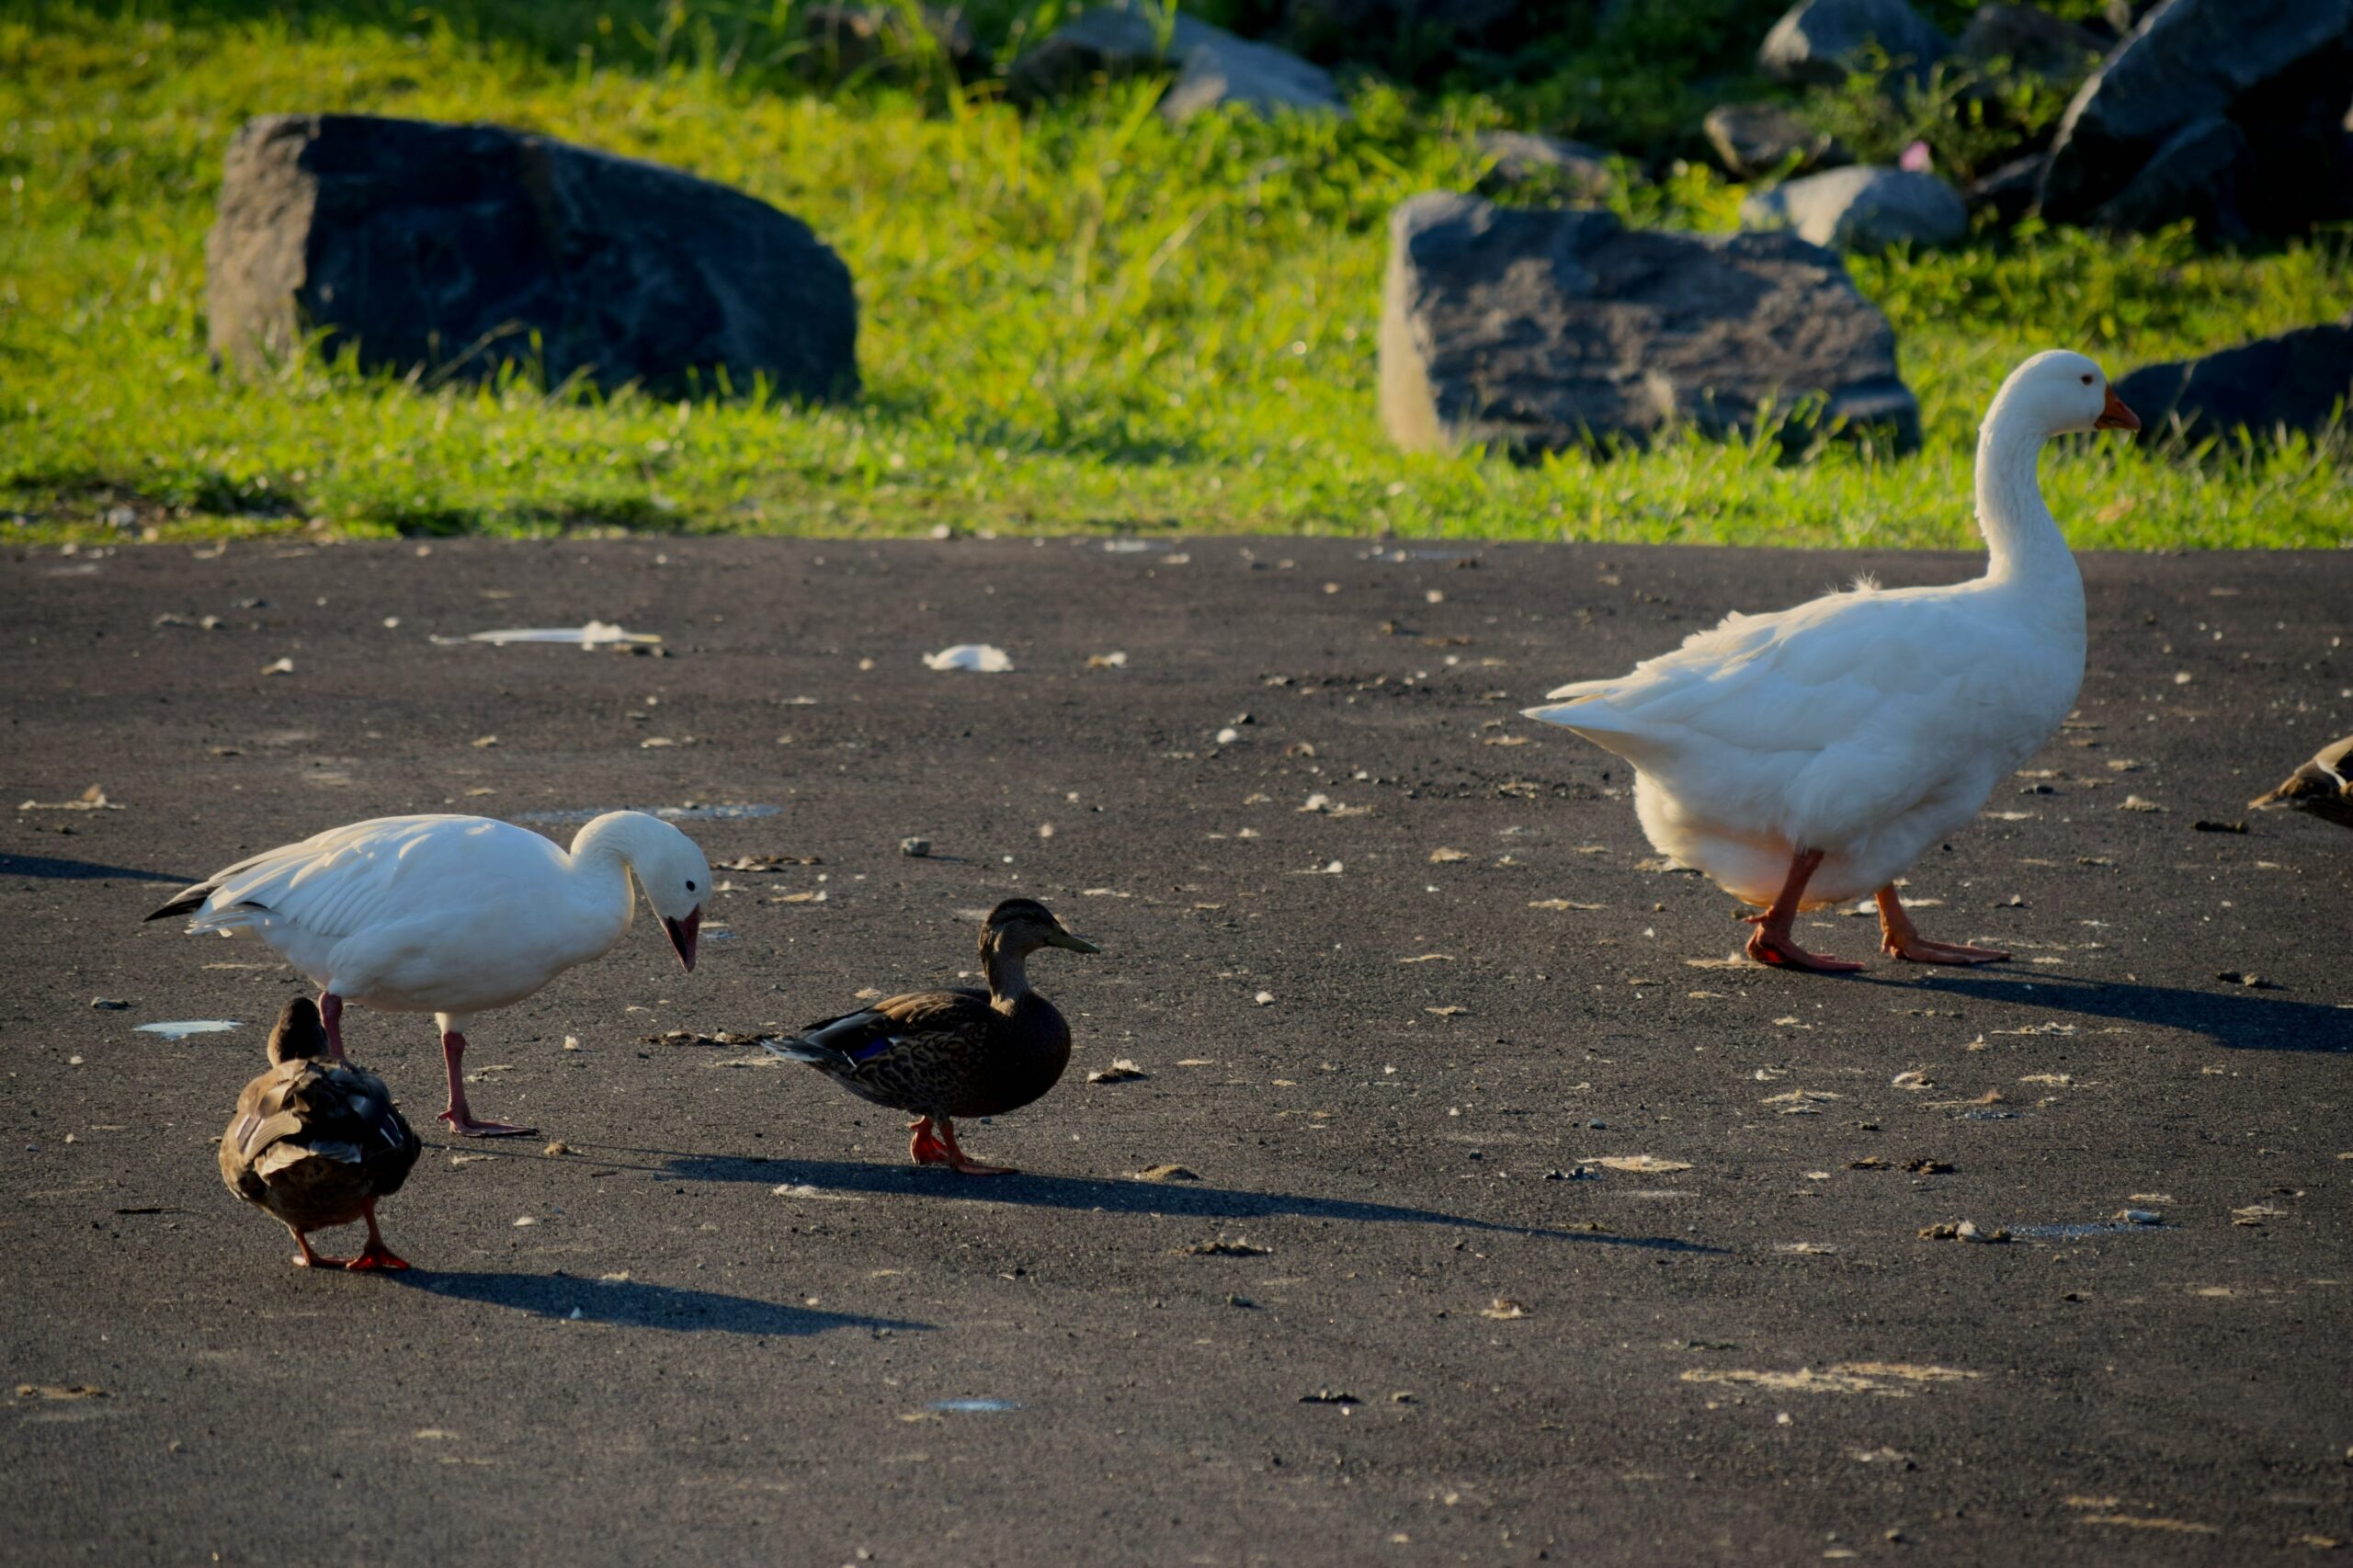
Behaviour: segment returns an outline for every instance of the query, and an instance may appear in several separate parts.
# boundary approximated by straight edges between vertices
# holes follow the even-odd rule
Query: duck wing
[[[399,1189],[421,1153],[421,1142],[399,1111],[381,1079],[347,1062],[299,1060],[279,1064],[248,1083],[221,1144],[220,1160],[224,1181],[240,1198],[309,1227],[335,1223],[355,1216],[362,1200],[388,1197]]]
[[[983,990],[958,988],[907,994],[887,998],[861,1010],[822,1021],[790,1039],[760,1042],[774,1054],[817,1067],[855,1094],[876,1103],[925,1114],[944,1114],[964,1078],[985,1062],[992,1040],[1004,1022]]]

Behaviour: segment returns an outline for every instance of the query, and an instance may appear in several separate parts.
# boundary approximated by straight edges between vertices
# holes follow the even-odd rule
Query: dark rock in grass
[[[2236,161],[2236,200],[2249,223],[2265,233],[2290,233],[2330,215],[2339,187],[2333,176],[2344,155],[2343,118],[2353,91],[2353,0],[2168,0],[2151,12],[2079,91],[2060,125],[2040,195],[2041,210],[2058,222],[2086,222],[2120,195],[2151,159],[2187,127],[2219,114],[2246,134],[2245,153]]]
[[[1498,131],[1481,133],[1477,140],[1480,151],[1495,161],[1490,182],[1504,187],[1535,186],[1555,187],[1578,198],[1597,199],[1615,184],[1608,152],[1586,144],[1529,132]]]
[[[1719,105],[1703,119],[1703,132],[1725,169],[1744,180],[1782,173],[1838,166],[1851,161],[1847,150],[1785,106],[1764,103]]]
[[[2246,135],[2229,119],[2214,113],[2188,123],[2167,139],[2118,194],[2097,208],[2093,221],[2101,227],[2131,232],[2151,232],[2184,219],[2195,220],[2200,231],[2219,239],[2243,238],[2246,228],[2235,203],[2235,172],[2246,151]]]
[[[1952,47],[1943,34],[1903,0],[1801,0],[1773,26],[1760,47],[1756,61],[1765,73],[1784,83],[1834,85],[1868,62],[1873,45],[1894,65],[1919,72],[1943,59]]]
[[[333,115],[287,115],[251,120],[229,146],[216,222],[207,240],[211,346],[217,355],[247,363],[292,351],[309,333],[323,332],[329,352],[352,344],[367,367],[479,378],[509,359],[541,365],[549,384],[583,375],[610,388],[637,381],[663,397],[751,387],[759,376],[783,393],[819,398],[856,392],[856,305],[847,267],[801,222],[737,191],[664,167],[494,126]]]
[[[925,6],[910,10],[870,0],[867,3],[812,5],[796,13],[806,49],[800,60],[803,70],[824,80],[836,80],[862,73],[897,76],[908,75],[927,59],[938,62],[962,80],[987,74],[991,62],[959,10],[942,11]]]
[[[1810,243],[1837,249],[1876,251],[1902,243],[1927,248],[1953,243],[1966,233],[1969,216],[1961,198],[1947,182],[1933,174],[1858,165],[1796,179],[1745,198],[1739,215],[1744,229],[1790,229]]]
[[[1263,116],[1284,110],[1344,115],[1347,111],[1331,76],[1320,68],[1282,51],[1257,44],[1180,12],[1165,19],[1125,4],[1081,11],[1014,62],[1009,85],[1017,97],[1035,100],[1068,94],[1097,75],[1115,77],[1175,67],[1179,74],[1160,106],[1163,115],[1178,121],[1227,104],[1240,105]]]
[[[2096,66],[2104,51],[2101,40],[2085,29],[2030,4],[1988,4],[1981,6],[1954,44],[1954,55],[1983,70],[1998,62],[2006,62],[2014,72],[2036,74],[2067,85],[2081,81]]]
[[[1289,0],[1282,7],[1285,31],[1292,40],[1320,58],[1374,59],[1403,65],[1410,62],[1400,55],[1449,56],[1461,50],[1511,50],[1558,26],[1558,19],[1529,0]]]
[[[2048,154],[2037,152],[2014,159],[1995,168],[1973,182],[1963,195],[1970,209],[1990,209],[2003,224],[2012,224],[2028,214],[2037,199]]]
[[[2142,417],[2143,442],[2161,441],[2177,435],[2193,441],[2245,431],[2260,440],[2281,429],[2311,433],[2325,429],[2353,400],[2353,315],[2341,324],[2302,328],[2194,359],[2143,366],[2116,384],[2117,394]]]
[[[1918,404],[1896,374],[1893,334],[1884,316],[1856,290],[1836,255],[1785,233],[1699,235],[1628,229],[1607,210],[1503,208],[1457,193],[1426,193],[1393,210],[1381,345],[1381,405],[1386,431],[1400,446],[1417,450],[1481,443],[1534,451],[1620,439],[1640,442],[1678,423],[1719,434],[1752,428],[1768,407],[1781,414],[1812,398],[1818,421],[1891,426],[1901,449],[1917,445]]]

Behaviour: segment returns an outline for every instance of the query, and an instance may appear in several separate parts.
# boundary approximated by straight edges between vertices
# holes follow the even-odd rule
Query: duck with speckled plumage
[[[1029,985],[1025,960],[1048,946],[1091,955],[1100,949],[1066,929],[1044,905],[1027,897],[1002,901],[987,916],[979,939],[987,988],[951,988],[899,994],[813,1026],[797,1036],[760,1043],[778,1056],[816,1067],[853,1094],[874,1103],[914,1114],[910,1154],[918,1165],[944,1165],[965,1176],[1010,1174],[1010,1168],[980,1164],[964,1154],[952,1119],[1001,1115],[1034,1102],[1052,1088],[1067,1068],[1073,1041],[1061,1012]]]

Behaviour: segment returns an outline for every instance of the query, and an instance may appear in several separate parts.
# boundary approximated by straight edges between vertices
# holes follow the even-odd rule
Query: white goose
[[[2080,574],[2038,487],[2039,449],[2059,433],[2140,427],[2091,358],[2056,350],[2026,360],[1996,393],[1980,431],[1975,476],[1977,517],[1991,555],[1985,576],[1960,585],[1883,591],[1870,583],[1771,615],[1737,614],[1621,677],[1568,684],[1527,715],[1570,728],[1634,765],[1638,816],[1652,845],[1763,910],[1745,949],[1758,961],[1832,971],[1863,966],[1805,951],[1790,936],[1797,911],[1876,894],[1885,952],[1916,962],[1976,964],[2005,960],[2006,952],[1922,939],[1901,904],[1892,881],[1931,846],[1972,819],[1996,786],[2048,737],[2072,708],[2083,676],[2086,628]]]
[[[535,993],[568,968],[600,956],[619,942],[633,920],[633,872],[688,971],[694,967],[701,903],[711,883],[704,854],[678,828],[643,812],[615,811],[584,824],[569,851],[534,832],[480,816],[425,815],[376,819],[339,827],[244,860],[184,891],[146,918],[191,914],[190,931],[254,932],[322,990],[321,1011],[333,1057],[342,1059],[339,1017],[345,1001],[386,1011],[435,1013],[445,1055],[449,1105],[439,1118],[467,1136],[521,1134],[533,1129],[476,1119],[468,1105],[460,1062],[472,1015],[513,1004]]]

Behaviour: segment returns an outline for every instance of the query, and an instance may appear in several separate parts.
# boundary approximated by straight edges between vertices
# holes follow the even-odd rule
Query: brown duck
[[[2353,735],[2349,735],[2324,748],[2276,789],[2248,803],[2255,809],[2287,807],[2301,810],[2342,826],[2353,827]]]
[[[298,1267],[340,1267],[354,1270],[404,1269],[410,1266],[388,1249],[378,1228],[375,1203],[398,1190],[420,1154],[421,1143],[377,1075],[332,1056],[318,1006],[306,997],[289,1001],[267,1042],[271,1068],[247,1084],[220,1145],[220,1168],[231,1192],[278,1218],[292,1233],[301,1250],[293,1261]],[[349,1260],[323,1256],[313,1250],[307,1233],[360,1220],[368,1225],[368,1242],[358,1256]]]
[[[874,1103],[914,1113],[910,1153],[917,1165],[943,1164],[966,1175],[1009,1174],[1009,1168],[975,1163],[960,1147],[951,1119],[1004,1114],[1031,1103],[1048,1092],[1063,1075],[1071,1053],[1071,1035],[1063,1016],[1027,983],[1026,959],[1043,947],[1096,954],[1098,947],[1067,931],[1041,903],[1017,897],[997,904],[984,923],[979,942],[988,989],[959,988],[904,994],[813,1026],[797,1037],[760,1042],[777,1055],[816,1067],[853,1093]]]

